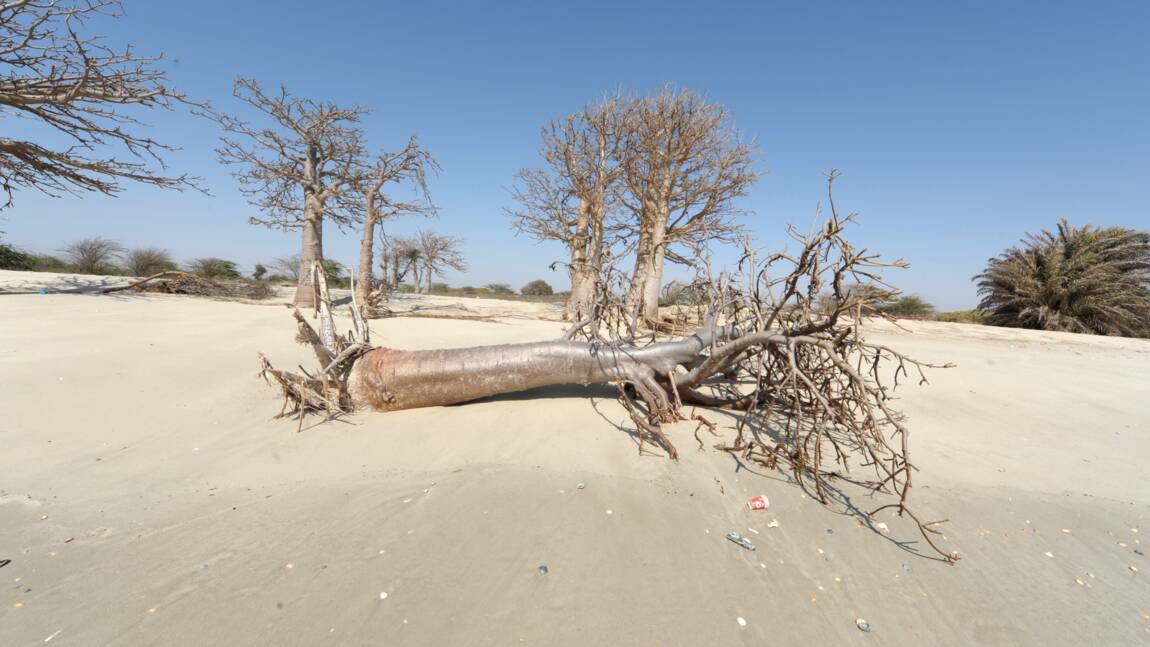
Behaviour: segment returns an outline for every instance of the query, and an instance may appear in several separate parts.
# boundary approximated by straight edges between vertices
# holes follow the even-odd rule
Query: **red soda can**
[[[750,510],[767,510],[769,507],[769,500],[764,494],[753,498],[747,503]]]

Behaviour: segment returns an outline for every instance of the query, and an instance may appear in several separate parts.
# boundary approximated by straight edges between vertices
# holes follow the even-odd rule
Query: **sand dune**
[[[0,282],[23,286],[0,298],[0,561],[0,645],[132,645],[881,644],[885,645],[1150,644],[1150,564],[1143,555],[1150,532],[1150,342],[930,323],[872,326],[869,334],[927,360],[955,361],[958,368],[931,373],[932,385],[899,389],[912,422],[917,506],[925,518],[950,518],[942,544],[964,555],[954,567],[929,558],[911,525],[891,516],[888,534],[859,523],[850,506],[875,507],[856,493],[825,509],[780,474],[764,473],[711,448],[697,452],[692,423],[675,424],[668,432],[683,454],[680,463],[637,453],[628,418],[608,387],[560,387],[453,407],[354,416],[296,432],[295,422],[270,419],[280,409],[276,392],[256,379],[258,350],[285,366],[308,358],[294,342],[287,309],[162,295],[38,294],[26,276],[0,272]],[[375,341],[401,349],[553,339],[563,327],[533,303],[410,297],[408,306],[469,309],[496,322],[400,317],[374,323]],[[753,553],[723,539],[729,531],[741,531],[758,545]],[[757,493],[771,497],[769,512],[749,512],[744,502]]]

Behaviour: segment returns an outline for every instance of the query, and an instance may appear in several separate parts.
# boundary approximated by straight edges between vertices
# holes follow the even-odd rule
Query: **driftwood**
[[[279,384],[286,400],[282,415],[322,412],[329,416],[357,410],[387,411],[453,404],[550,385],[615,383],[636,427],[641,444],[655,444],[674,460],[679,452],[662,431],[662,424],[684,419],[684,404],[736,411],[740,419],[734,443],[716,447],[768,468],[789,471],[798,482],[810,483],[818,499],[828,504],[833,480],[845,479],[894,496],[893,508],[915,520],[926,542],[947,562],[958,558],[934,545],[935,522],[922,523],[906,508],[913,472],[904,417],[893,407],[892,392],[913,371],[921,384],[930,365],[861,338],[862,316],[892,295],[875,273],[876,268],[906,266],[879,262],[877,255],[854,249],[840,234],[851,217],[839,218],[831,199],[831,216],[817,234],[792,234],[801,246],[798,254],[775,253],[759,263],[749,249],[742,265],[749,268],[745,287],[737,289],[728,277],[711,278],[712,298],[701,326],[692,335],[670,340],[649,332],[645,338],[602,332],[629,319],[625,302],[596,308],[599,321],[577,323],[566,337],[555,341],[465,348],[412,351],[370,347],[364,322],[354,319],[358,332],[326,342],[297,311],[298,339],[312,346],[322,371],[299,374],[277,370],[263,357],[263,375]],[[693,418],[714,432],[715,425],[696,413]],[[850,474],[852,466],[865,468],[866,478]],[[332,329],[329,311],[320,329]],[[864,281],[870,289],[856,289]]]

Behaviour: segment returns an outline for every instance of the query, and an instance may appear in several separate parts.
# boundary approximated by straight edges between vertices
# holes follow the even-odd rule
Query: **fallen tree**
[[[906,507],[913,472],[904,417],[892,406],[892,392],[913,368],[921,384],[926,381],[923,369],[931,366],[887,347],[863,341],[859,329],[863,318],[894,293],[875,272],[882,267],[905,267],[905,262],[881,263],[877,255],[854,249],[841,233],[851,217],[839,218],[831,198],[831,216],[815,235],[792,234],[801,245],[798,254],[776,253],[757,263],[751,250],[744,256],[745,286],[737,289],[729,276],[707,277],[712,295],[695,333],[676,339],[639,338],[626,332],[627,308],[622,298],[598,308],[604,319],[576,324],[563,340],[454,349],[407,351],[371,346],[366,323],[352,304],[353,332],[337,337],[326,294],[318,295],[319,333],[296,311],[298,340],[311,346],[321,367],[316,373],[278,371],[262,355],[263,375],[280,386],[286,402],[282,415],[322,412],[329,416],[357,410],[389,411],[460,403],[549,385],[615,383],[637,429],[640,445],[655,444],[676,460],[679,452],[663,431],[663,424],[685,419],[684,404],[733,410],[740,414],[735,443],[720,447],[768,468],[789,470],[799,483],[810,483],[821,502],[828,503],[829,480],[846,479],[895,496],[894,508],[916,521],[926,542],[948,562],[958,558],[934,546],[935,522],[921,523]],[[865,480],[848,475],[854,461],[869,472]],[[715,425],[697,414],[691,417],[713,430]],[[317,267],[317,286],[326,290]]]

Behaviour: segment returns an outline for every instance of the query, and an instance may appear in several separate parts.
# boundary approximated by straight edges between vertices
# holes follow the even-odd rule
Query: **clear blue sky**
[[[1075,222],[1150,228],[1145,195],[1150,183],[1150,2],[783,3],[744,0],[730,3],[627,2],[251,2],[127,0],[127,18],[101,27],[111,40],[172,57],[171,76],[182,89],[225,110],[232,108],[231,81],[239,74],[289,86],[297,94],[375,108],[365,125],[373,147],[395,147],[416,132],[444,167],[431,189],[443,215],[435,222],[403,222],[392,226],[400,234],[422,225],[464,237],[471,271],[447,277],[453,285],[505,282],[518,286],[537,276],[565,286],[565,276],[546,269],[564,250],[512,235],[503,212],[515,169],[537,164],[538,127],[617,87],[645,92],[669,80],[704,92],[729,107],[741,129],[759,138],[764,176],[745,205],[757,212],[750,224],[760,246],[779,247],[787,222],[807,226],[823,193],[823,172],[833,167],[843,172],[835,197],[844,209],[861,213],[857,243],[911,261],[912,269],[890,275],[892,282],[949,310],[974,306],[976,299],[971,279],[989,257],[1065,215]],[[45,198],[25,190],[0,217],[8,241],[38,251],[52,251],[78,236],[105,235],[131,245],[164,245],[183,260],[212,254],[245,264],[299,251],[296,236],[246,224],[251,211],[213,155],[217,134],[212,124],[184,113],[148,116],[157,136],[184,149],[169,158],[174,169],[202,175],[211,197],[131,186],[121,197]],[[348,264],[355,259],[355,234],[341,237],[332,230],[327,234],[328,255]]]

